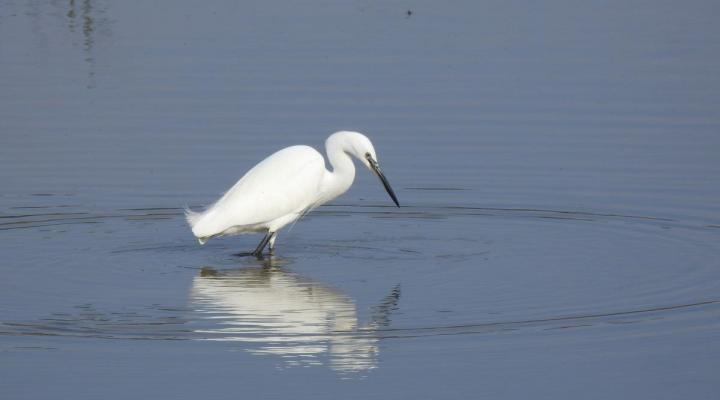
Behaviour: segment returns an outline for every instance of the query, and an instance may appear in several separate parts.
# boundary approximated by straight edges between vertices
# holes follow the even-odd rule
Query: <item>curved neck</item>
[[[349,155],[341,148],[332,143],[326,144],[326,151],[328,159],[332,167],[332,171],[328,171],[323,182],[324,202],[330,201],[347,191],[354,181],[355,173],[355,167],[353,162]]]

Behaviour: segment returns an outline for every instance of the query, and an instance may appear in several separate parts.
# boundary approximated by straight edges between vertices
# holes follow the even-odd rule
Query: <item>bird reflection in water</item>
[[[327,365],[334,370],[341,372],[359,372],[375,368],[377,364],[378,340],[375,329],[388,325],[390,313],[396,309],[400,294],[399,284],[374,308],[369,323],[360,325],[355,304],[351,298],[335,289],[299,276],[283,268],[284,260],[273,257],[260,260],[260,265],[231,270],[218,271],[205,266],[198,277],[194,278],[191,293],[191,301],[201,317],[197,322],[204,326],[194,330],[207,340],[236,341],[248,343],[248,351],[254,354],[267,354],[281,356],[286,366],[299,365]]]

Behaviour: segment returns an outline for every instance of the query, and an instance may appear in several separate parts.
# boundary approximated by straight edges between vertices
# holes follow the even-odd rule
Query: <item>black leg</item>
[[[270,240],[274,233],[268,232],[264,237],[256,248],[251,254],[257,257],[261,256],[264,249]]]

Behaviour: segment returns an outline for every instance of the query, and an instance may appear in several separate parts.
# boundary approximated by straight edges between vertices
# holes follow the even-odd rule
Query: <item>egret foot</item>
[[[275,238],[276,232],[268,232],[261,241],[254,251],[249,254],[257,257],[261,257],[265,247],[270,243],[270,253],[272,254],[274,247]]]

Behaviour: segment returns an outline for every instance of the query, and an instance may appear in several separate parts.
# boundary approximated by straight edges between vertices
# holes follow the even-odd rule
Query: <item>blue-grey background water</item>
[[[720,34],[715,1],[481,1],[436,2],[323,1],[297,2],[29,0],[0,3],[0,398],[154,398],[717,398],[720,393]],[[321,149],[326,135],[345,128],[368,133],[403,206],[395,209],[374,176],[360,169],[352,190],[281,233],[275,258],[260,260],[232,255],[253,248],[259,236],[221,238],[199,247],[183,220],[182,207],[209,204],[254,164],[280,147],[302,143]]]

